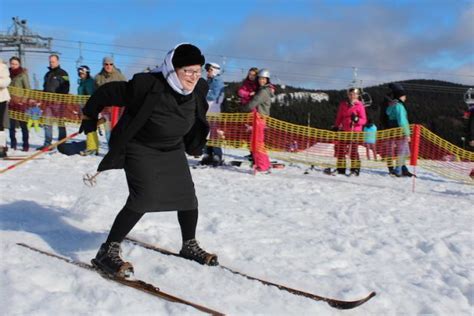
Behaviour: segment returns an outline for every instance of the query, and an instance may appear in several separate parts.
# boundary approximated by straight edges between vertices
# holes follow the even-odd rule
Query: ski
[[[7,156],[0,159],[10,161],[22,160],[26,159],[30,156],[26,156],[26,155],[24,156]],[[43,159],[45,158],[36,157],[38,158],[33,158],[30,160],[36,160]]]
[[[233,160],[228,163],[232,166],[240,167],[243,166],[252,166],[251,162],[247,161],[237,160]],[[283,163],[280,163],[276,161],[271,161],[270,164],[272,169],[282,169],[286,167],[287,166]]]
[[[42,250],[24,243],[16,243],[20,246],[30,250],[62,261],[84,269],[98,273],[103,277],[109,280],[149,294],[162,299],[172,302],[187,305],[206,313],[213,315],[220,316],[225,314],[198,304],[186,300],[163,291],[151,284],[138,279],[128,279],[111,276],[94,267],[93,265],[78,261],[49,252]]]
[[[238,271],[226,266],[222,265],[218,265],[217,267],[230,272],[237,275],[244,277],[250,280],[257,281],[263,284],[276,287],[281,290],[288,292],[292,294],[309,298],[316,301],[324,301],[332,307],[339,309],[352,309],[361,305],[365,303],[377,294],[374,292],[372,292],[364,298],[352,301],[339,300],[318,295],[296,289],[272,282],[248,275],[248,274]],[[177,253],[142,241],[131,237],[127,237],[124,239],[138,246],[167,255],[182,257]]]

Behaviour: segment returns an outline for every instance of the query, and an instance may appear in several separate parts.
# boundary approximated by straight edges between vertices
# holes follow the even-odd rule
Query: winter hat
[[[79,66],[77,70],[78,70],[79,73],[90,73],[90,68],[86,65],[83,65]]]
[[[107,56],[105,58],[104,56],[102,63],[104,64],[108,63],[106,64],[114,64],[114,60],[113,57]]]
[[[401,97],[406,95],[406,93],[402,85],[398,83],[391,83],[390,82],[389,87],[392,91],[393,97],[394,99],[398,99]]]
[[[205,61],[203,56],[198,48],[190,44],[186,43],[181,43],[167,53],[164,60],[163,64],[155,69],[151,70],[152,73],[157,73],[161,72],[169,85],[173,90],[182,95],[189,95],[193,91],[185,90],[180,81],[176,73],[175,67],[181,67],[187,65],[194,65],[198,64],[203,65]],[[183,50],[194,51],[194,53],[200,52],[197,54],[191,54],[192,58],[185,59],[189,62],[180,63],[183,59]],[[175,66],[175,55],[181,47],[181,52],[177,59],[178,62]],[[191,55],[186,55],[189,57]],[[190,59],[192,61],[189,63]]]
[[[208,69],[212,69],[212,72],[214,76],[216,76],[220,74],[221,70],[221,68],[219,64],[215,63],[207,63],[205,66],[205,70],[208,71],[210,70]]]
[[[198,64],[202,66],[205,62],[205,58],[197,47],[191,44],[182,44],[176,47],[174,51],[174,54],[172,58],[172,63],[175,69],[185,66],[194,65]]]

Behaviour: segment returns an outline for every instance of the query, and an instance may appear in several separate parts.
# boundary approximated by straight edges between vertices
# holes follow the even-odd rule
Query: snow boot
[[[201,165],[212,165],[214,160],[212,155],[205,154],[199,163]]]
[[[103,243],[100,248],[95,258],[91,260],[91,263],[97,268],[111,276],[121,278],[127,278],[131,277],[134,272],[132,264],[128,262],[124,262],[121,256],[121,250],[120,243],[116,242],[112,242],[110,243]]]
[[[222,166],[223,165],[223,161],[222,157],[218,156],[219,155],[215,155],[212,157],[212,161],[211,165],[214,167]]]
[[[184,241],[182,248],[179,253],[181,257],[192,260],[204,265],[216,266],[219,265],[217,255],[209,253],[202,249],[199,245],[196,239],[191,239]]]
[[[352,168],[349,174],[349,176],[359,176],[360,172],[360,169],[356,168]]]
[[[412,177],[415,176],[415,175],[411,173],[405,165],[401,167],[402,176],[408,177]]]

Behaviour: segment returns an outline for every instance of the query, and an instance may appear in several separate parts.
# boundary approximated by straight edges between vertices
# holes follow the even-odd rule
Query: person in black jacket
[[[49,71],[45,74],[44,79],[43,91],[46,92],[65,94],[69,94],[70,85],[68,73],[60,67],[59,60],[59,56],[55,54],[49,55]],[[49,104],[44,111],[44,116],[50,119],[54,117],[55,119],[61,118],[64,110],[62,105]],[[44,126],[45,134],[45,138],[43,146],[37,149],[42,150],[51,145],[53,136],[52,126],[53,122],[51,120]],[[64,139],[67,135],[66,129],[63,123],[58,123],[58,140]]]
[[[133,273],[133,266],[128,262],[124,262],[120,255],[120,243],[146,212],[177,211],[183,243],[180,255],[203,264],[218,265],[217,256],[204,251],[196,241],[195,236],[198,217],[198,203],[185,152],[192,155],[202,152],[210,128],[205,117],[208,106],[206,99],[208,88],[206,81],[201,78],[201,68],[205,61],[204,57],[196,46],[189,44],[181,44],[168,52],[162,66],[148,73],[137,73],[129,82],[112,82],[104,84],[90,97],[83,110],[84,116],[80,130],[87,134],[96,130],[98,115],[105,106],[115,105],[125,107],[124,113],[112,131],[109,143],[110,149],[99,165],[98,171],[124,168],[129,189],[129,195],[126,204],[116,217],[106,241],[101,246],[92,263],[100,269],[114,276],[127,277]]]

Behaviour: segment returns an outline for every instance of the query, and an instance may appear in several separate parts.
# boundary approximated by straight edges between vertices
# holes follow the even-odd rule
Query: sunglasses
[[[115,64],[111,63],[104,63],[105,66],[112,66]]]

